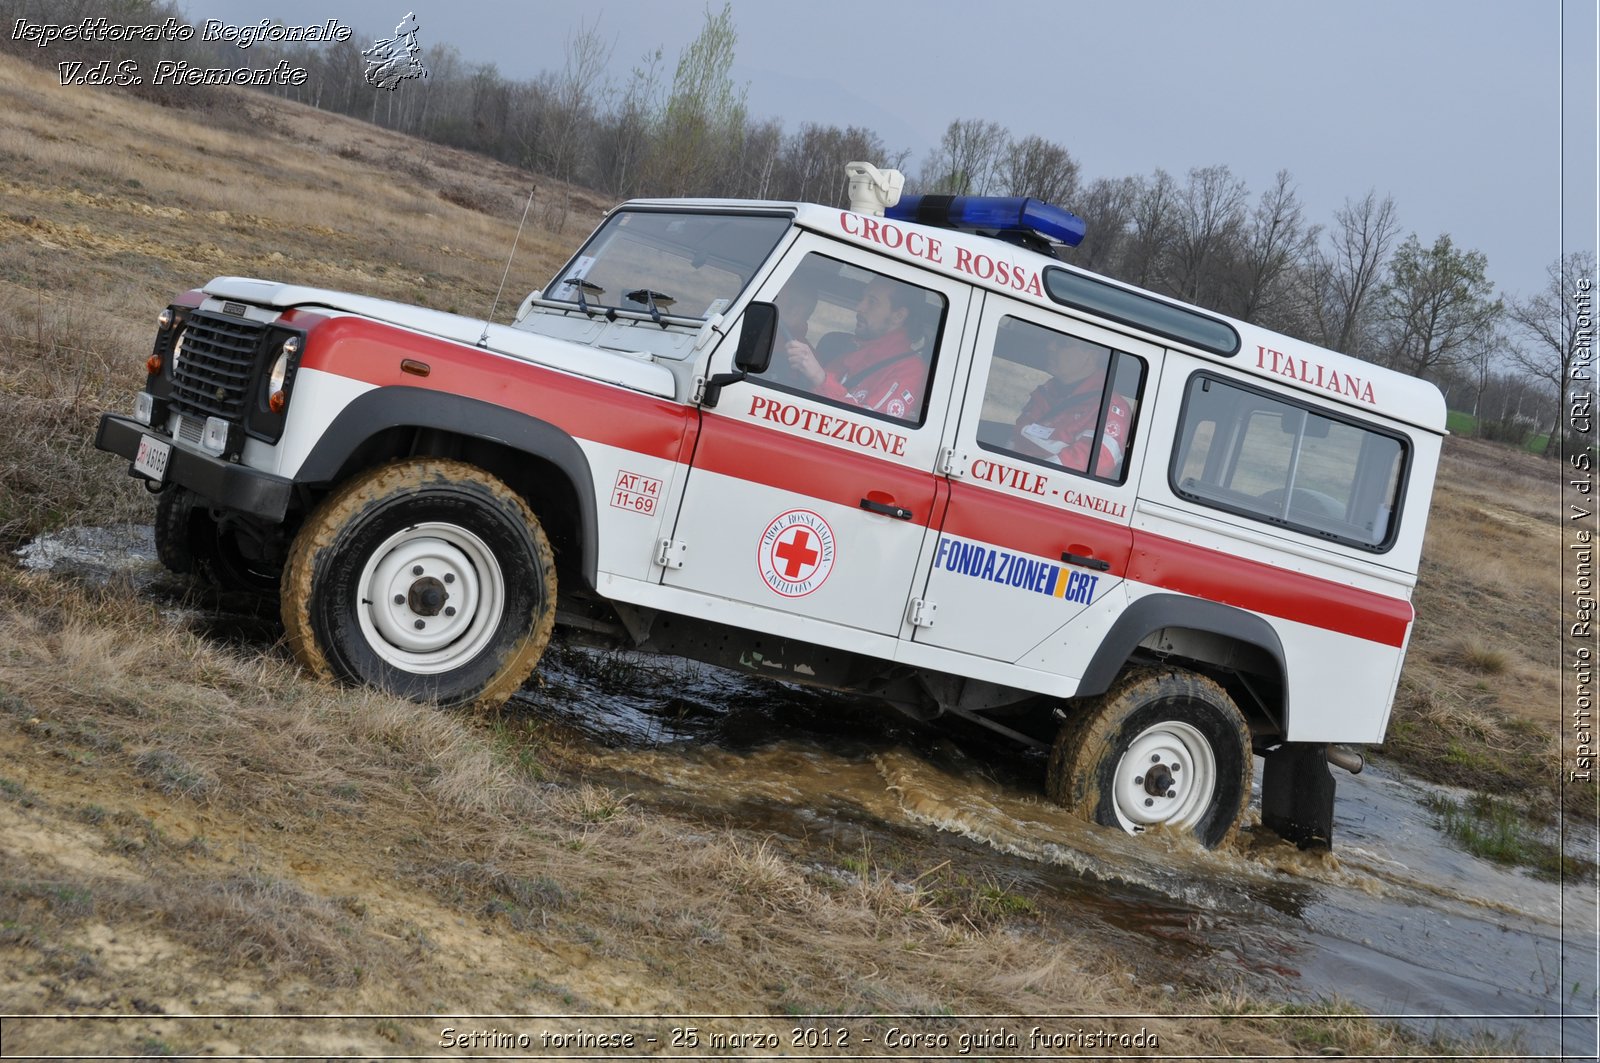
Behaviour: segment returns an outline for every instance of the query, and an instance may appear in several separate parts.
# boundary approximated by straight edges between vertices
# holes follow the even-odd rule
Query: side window
[[[982,448],[1084,474],[1119,483],[1126,477],[1126,451],[1131,444],[1145,373],[1143,361],[1131,355],[1013,317],[1004,317],[999,324],[976,438]]]
[[[1402,439],[1338,418],[1326,416],[1301,405],[1199,373],[1189,382],[1172,472],[1173,490],[1192,501],[1372,550],[1382,550],[1391,540],[1405,467],[1406,447]]]
[[[768,371],[751,379],[908,424],[923,423],[929,379],[947,307],[945,298],[937,292],[848,263],[809,252],[774,297],[779,313],[778,330]]]

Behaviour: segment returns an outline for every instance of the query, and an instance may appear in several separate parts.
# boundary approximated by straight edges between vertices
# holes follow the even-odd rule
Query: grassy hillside
[[[987,875],[983,859],[883,863],[870,854],[790,851],[752,832],[631,806],[625,796],[591,783],[566,743],[534,726],[465,719],[307,682],[277,649],[237,649],[187,630],[168,608],[121,585],[88,591],[0,566],[0,968],[0,997],[15,1011],[646,1012],[1236,1013],[1282,1010],[1190,972],[1174,987],[1159,949],[1125,936],[1099,940],[1064,912]],[[65,525],[149,520],[150,499],[89,442],[100,411],[129,408],[160,307],[175,293],[227,272],[340,288],[474,315],[489,311],[530,185],[528,175],[293,105],[246,96],[226,129],[105,92],[60,89],[51,72],[0,59],[0,460],[0,548]],[[1529,789],[1554,804],[1558,517],[1556,477],[1536,459],[1451,441],[1417,601],[1420,617],[1390,750],[1424,772],[1490,787]],[[369,1021],[332,1032],[223,1023],[204,1031],[154,1018],[136,1035],[110,1026],[84,1051],[431,1052],[426,1024]],[[1151,1020],[1182,1053],[1280,1055],[1333,1047],[1348,1053],[1407,1054],[1425,1046],[1361,1019],[1294,1015],[1286,1019]],[[580,192],[567,234],[529,228],[506,287],[511,303],[546,277],[605,206]],[[7,1051],[59,1051],[46,1040],[14,1044]]]

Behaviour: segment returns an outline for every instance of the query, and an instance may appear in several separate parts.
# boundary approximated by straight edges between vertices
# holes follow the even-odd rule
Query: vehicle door
[[[923,582],[924,614],[934,621],[915,630],[913,640],[1014,663],[1089,607],[1109,595],[1125,575],[1131,550],[1130,525],[1141,461],[1143,406],[1147,391],[1153,392],[1159,348],[995,294],[987,294],[977,324],[974,358],[952,441],[949,499]]]
[[[715,408],[704,408],[702,422],[662,583],[785,614],[899,638],[903,633],[906,604],[943,484],[933,471],[949,411],[954,370],[969,299],[968,286],[897,261],[804,233],[754,296],[779,306],[778,336],[769,370],[723,389]],[[790,352],[803,346],[826,376],[820,385],[794,366]],[[710,372],[727,371],[732,351],[720,350],[711,359]],[[896,352],[898,329],[907,349]]]

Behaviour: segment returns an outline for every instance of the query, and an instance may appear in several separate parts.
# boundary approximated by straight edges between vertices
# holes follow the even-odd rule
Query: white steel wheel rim
[[[1158,825],[1187,829],[1197,826],[1211,805],[1219,782],[1215,755],[1210,744],[1197,728],[1185,723],[1173,721],[1155,725],[1137,736],[1116,765],[1113,790],[1113,808],[1119,824],[1129,833],[1139,833]]]
[[[358,624],[371,649],[386,663],[411,674],[432,675],[447,672],[474,659],[493,639],[506,605],[506,582],[493,552],[478,536],[460,526],[438,522],[417,524],[392,535],[369,556],[356,585]]]

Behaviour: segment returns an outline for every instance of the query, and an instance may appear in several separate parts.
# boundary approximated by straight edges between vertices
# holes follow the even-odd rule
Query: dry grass
[[[12,117],[0,129],[0,387],[0,422],[8,425],[0,470],[0,547],[10,546],[90,511],[106,521],[133,519],[149,508],[136,487],[90,445],[100,411],[129,409],[152,338],[154,315],[173,295],[223,274],[240,274],[353,291],[466,314],[488,314],[533,180],[520,171],[290,104],[242,94],[252,134],[202,125],[192,116],[106,92],[61,89],[51,72],[0,55],[0,109]],[[524,233],[506,290],[519,293],[496,313],[504,321],[519,294],[548,279],[572,241],[534,226]],[[581,227],[599,217],[603,205],[588,194],[575,193],[574,225]],[[562,190],[541,186],[540,203]]]
[[[1116,945],[1041,919],[1028,895],[985,876],[981,862],[916,870],[863,849],[826,864],[780,840],[646,812],[606,786],[536,778],[521,768],[491,727],[367,692],[337,690],[310,682],[276,653],[245,655],[189,633],[134,596],[0,573],[0,746],[9,752],[0,807],[31,838],[58,818],[76,824],[75,857],[40,845],[9,854],[0,874],[0,955],[20,979],[70,977],[87,989],[112,978],[108,963],[85,944],[102,925],[162,943],[191,995],[244,979],[317,1010],[411,1011],[424,999],[479,1012],[589,1009],[680,1012],[1057,1014],[1063,1000],[1082,1013],[1193,1011],[1210,1004],[1145,988],[1126,941]],[[1285,1054],[1301,1043],[1274,1020],[1150,1020],[1143,1025],[1187,1052]],[[524,955],[543,955],[537,987],[507,971]],[[1362,1027],[1375,1044],[1398,1036]],[[563,750],[545,748],[548,775]]]
[[[1516,793],[1545,815],[1559,807],[1580,818],[1591,818],[1596,802],[1595,786],[1558,790],[1564,728],[1561,694],[1561,508],[1559,466],[1501,445],[1447,438],[1415,598],[1417,621],[1383,752],[1428,779],[1500,793]]]

